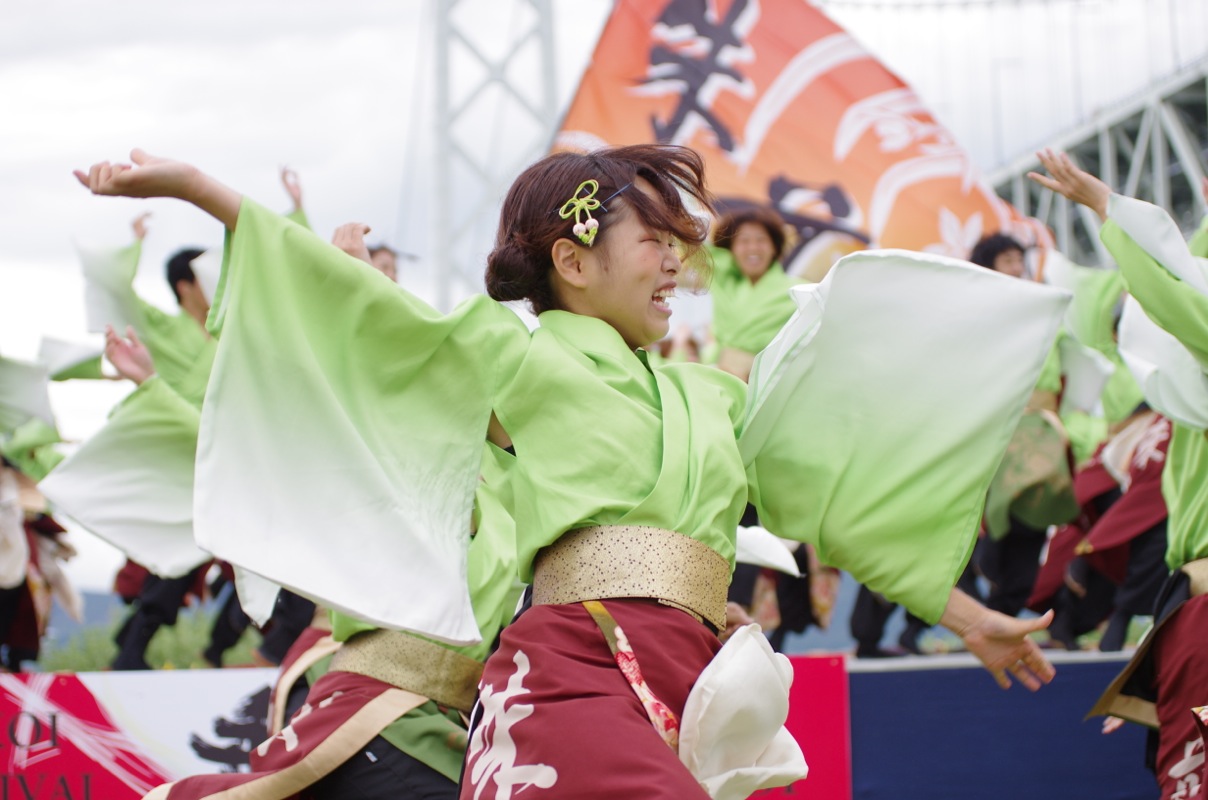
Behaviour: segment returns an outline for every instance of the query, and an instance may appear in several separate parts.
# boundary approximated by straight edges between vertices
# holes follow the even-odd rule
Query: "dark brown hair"
[[[755,207],[736,211],[726,214],[719,219],[714,229],[713,242],[716,247],[731,250],[733,239],[742,225],[750,223],[756,224],[764,228],[772,241],[774,252],[772,262],[779,261],[783,254],[786,242],[786,234],[783,220],[775,211],[765,208]]]
[[[1005,252],[1016,251],[1025,254],[1025,249],[1019,241],[1009,235],[998,233],[993,233],[982,238],[976,243],[969,257],[971,263],[993,270],[997,257]]]
[[[562,219],[558,211],[584,181],[591,179],[599,183],[595,197],[606,205],[593,215],[600,225],[593,247],[598,248],[607,240],[609,227],[623,204],[653,230],[670,233],[686,247],[683,258],[686,270],[707,271],[707,260],[699,257],[708,229],[706,220],[688,211],[683,195],[693,198],[701,206],[699,214],[712,211],[712,198],[705,187],[703,160],[693,150],[676,146],[644,144],[603,149],[585,154],[564,152],[551,155],[528,167],[514,182],[503,203],[495,246],[488,259],[485,279],[488,295],[499,301],[526,300],[536,314],[559,307],[550,279],[552,246],[562,237],[576,241],[571,230],[575,219]],[[656,201],[632,185],[639,176],[649,182],[660,199]]]

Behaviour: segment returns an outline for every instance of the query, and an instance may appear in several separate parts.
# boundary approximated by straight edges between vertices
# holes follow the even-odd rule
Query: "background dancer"
[[[1173,381],[1188,391],[1189,404],[1172,403],[1171,395],[1154,391],[1160,386],[1150,379],[1143,382],[1147,402],[1173,423],[1162,486],[1168,510],[1167,564],[1171,573],[1154,609],[1156,628],[1139,647],[1136,656],[1092,712],[1109,713],[1158,728],[1159,737],[1156,772],[1162,798],[1186,798],[1205,777],[1204,761],[1188,758],[1205,747],[1193,709],[1204,705],[1208,697],[1208,648],[1204,648],[1204,633],[1208,627],[1208,391],[1203,388],[1208,366],[1208,272],[1202,259],[1208,252],[1192,253],[1167,213],[1152,205],[1116,194],[1105,183],[1074,165],[1067,155],[1045,151],[1037,155],[1049,174],[1028,173],[1034,181],[1094,211],[1104,223],[1099,236],[1121,269],[1127,288],[1146,316],[1133,322],[1145,326],[1146,318],[1175,339],[1166,341],[1162,352],[1146,354],[1157,369],[1152,377]],[[1121,350],[1128,354],[1129,341],[1122,332]]]

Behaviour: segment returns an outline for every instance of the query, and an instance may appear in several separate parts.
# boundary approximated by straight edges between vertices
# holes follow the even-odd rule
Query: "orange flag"
[[[753,205],[774,207],[797,232],[796,244],[785,260],[786,270],[817,280],[840,255],[867,247],[897,247],[965,258],[980,236],[1003,229],[1029,243],[1049,240],[1042,226],[1023,218],[986,184],[964,149],[929,113],[915,93],[838,25],[803,0],[618,0],[554,145],[554,150],[592,150],[603,146],[655,141],[690,146],[705,158],[709,183],[724,210]]]

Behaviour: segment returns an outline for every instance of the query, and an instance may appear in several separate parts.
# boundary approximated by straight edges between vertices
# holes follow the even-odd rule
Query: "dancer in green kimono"
[[[1158,728],[1157,779],[1164,799],[1186,797],[1208,776],[1201,762],[1187,757],[1205,747],[1192,709],[1203,706],[1208,692],[1208,651],[1204,646],[1204,633],[1208,628],[1208,261],[1193,254],[1167,213],[1156,206],[1116,194],[1103,182],[1075,166],[1067,155],[1045,151],[1038,155],[1048,174],[1028,173],[1034,181],[1094,211],[1104,223],[1099,236],[1119,266],[1135,305],[1126,307],[1120,327],[1120,348],[1151,406],[1170,420],[1173,426],[1163,478],[1163,494],[1169,511],[1166,562],[1172,572],[1154,610],[1156,625],[1132,661],[1093,710]],[[1199,236],[1193,242],[1199,248],[1207,240]]]
[[[754,365],[750,387],[718,370],[687,364],[650,370],[640,348],[667,334],[670,297],[705,236],[705,223],[687,212],[681,191],[709,208],[700,157],[686,148],[642,145],[584,154],[555,154],[526,169],[508,193],[487,274],[488,292],[444,316],[340,251],[185,164],[133,151],[133,166],[101,162],[76,177],[96,194],[179,197],[212,214],[230,230],[222,280],[208,324],[221,343],[203,414],[197,487],[199,544],[362,619],[453,643],[480,639],[468,595],[448,596],[465,577],[465,529],[480,471],[483,440],[515,447],[511,484],[519,577],[533,583],[533,607],[506,629],[482,676],[479,724],[471,737],[461,796],[524,789],[535,796],[666,797],[740,796],[801,777],[804,760],[784,728],[788,668],[756,630],[741,628],[720,649],[737,522],[750,496],[769,531],[816,544],[820,556],[930,620],[952,627],[1005,688],[1013,678],[1035,690],[1054,671],[1028,636],[1049,621],[1007,619],[952,588],[968,556],[984,493],[1068,302],[1067,295],[941,259],[902,253],[856,255],[796,300],[803,312]],[[692,694],[695,686],[710,692],[736,684],[758,685],[738,721]],[[942,337],[932,324],[936,296],[961,294]],[[501,301],[527,300],[541,324],[532,333]],[[336,545],[342,531],[373,547],[371,564]],[[976,331],[1014,317],[1020,334],[1007,340]],[[746,748],[731,748],[732,724],[741,724]],[[896,415],[882,414],[889,381]],[[926,469],[887,454],[914,453]]]

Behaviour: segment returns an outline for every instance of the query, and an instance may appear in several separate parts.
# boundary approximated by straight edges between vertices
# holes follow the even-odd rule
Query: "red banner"
[[[807,778],[783,789],[767,790],[754,795],[761,800],[776,798],[809,798],[813,800],[852,800],[852,786],[848,678],[844,657],[840,655],[796,656],[790,658],[794,668],[794,679],[790,694],[789,716],[786,726],[801,746],[808,766]]]
[[[140,745],[117,727],[85,686],[73,675],[38,674],[34,675],[0,675],[0,714],[5,739],[0,784],[0,798],[87,800],[91,798],[136,798],[170,778],[165,770],[144,753]]]
[[[711,187],[727,209],[754,204],[775,207],[798,234],[795,248],[784,261],[787,270],[817,280],[839,256],[869,246],[906,248],[965,258],[980,236],[1004,228],[1026,240],[1047,239],[1047,232],[1023,219],[984,182],[964,149],[930,114],[914,92],[820,10],[801,0],[618,0],[555,143],[555,150],[590,150],[609,145],[655,142],[689,145],[705,157]]]
[[[179,670],[69,674],[0,674],[0,800],[136,800],[163,783],[198,773],[226,773],[233,777],[248,770],[248,752],[265,738],[271,670],[248,669],[244,670]]]

